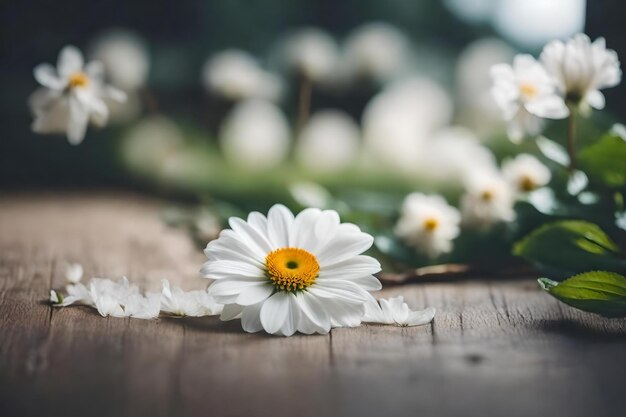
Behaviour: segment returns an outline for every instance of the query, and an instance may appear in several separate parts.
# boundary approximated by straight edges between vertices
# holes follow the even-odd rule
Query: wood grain
[[[414,308],[433,306],[439,311],[432,325],[414,328],[370,325],[354,329],[335,329],[328,335],[285,338],[242,333],[238,322],[221,323],[217,318],[143,320],[103,318],[85,307],[53,309],[46,303],[50,286],[61,287],[67,262],[82,262],[87,275],[114,277],[125,275],[147,287],[156,288],[164,276],[188,289],[201,288],[206,284],[196,272],[204,258],[182,231],[168,228],[159,220],[160,201],[123,193],[106,192],[89,194],[14,194],[0,197],[0,416],[354,416],[603,416],[623,415],[626,377],[626,320],[609,320],[576,311],[541,293],[533,280],[473,280],[392,287],[382,292],[383,296],[402,294]]]

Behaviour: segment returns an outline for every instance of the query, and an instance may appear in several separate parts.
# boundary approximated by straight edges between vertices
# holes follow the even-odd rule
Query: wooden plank
[[[90,309],[80,307],[54,310],[46,302],[50,285],[61,286],[66,262],[82,262],[88,275],[112,277],[123,275],[154,289],[164,276],[188,289],[206,286],[196,271],[204,259],[182,231],[165,227],[158,218],[161,202],[129,194],[99,193],[0,196],[0,415],[128,416],[283,415],[314,416],[386,415],[465,416],[528,416],[532,415],[605,416],[622,414],[626,363],[626,320],[610,320],[572,310],[539,291],[533,279],[515,281],[479,280],[390,287],[381,296],[403,295],[413,307],[435,306],[439,311],[432,325],[413,328],[371,325],[353,329],[334,329],[330,335],[283,338],[242,332],[238,322],[222,323],[217,318],[141,320],[102,318]]]

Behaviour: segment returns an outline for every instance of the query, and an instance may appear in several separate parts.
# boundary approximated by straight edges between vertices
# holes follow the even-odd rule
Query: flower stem
[[[312,93],[312,89],[313,85],[309,77],[303,75],[301,78],[299,94],[298,112],[297,127],[297,132],[301,131],[303,127],[309,119],[311,106]]]
[[[571,175],[576,169],[576,145],[575,141],[576,131],[576,113],[574,109],[570,106],[570,114],[568,119],[567,136],[567,149],[569,156],[569,165],[568,170]]]

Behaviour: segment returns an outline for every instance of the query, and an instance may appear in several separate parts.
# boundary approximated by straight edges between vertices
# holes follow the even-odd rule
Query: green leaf
[[[591,178],[613,188],[622,187],[626,185],[626,141],[617,134],[611,133],[604,136],[597,142],[580,152],[578,159],[581,168],[587,172]]]
[[[626,261],[617,257],[618,248],[608,235],[595,224],[584,221],[565,220],[547,224],[536,229],[514,245],[513,254],[524,258],[534,263],[557,271],[561,271],[567,275],[592,269],[606,269],[619,271],[626,270]]]
[[[616,273],[604,271],[592,271],[576,275],[560,283],[546,278],[538,279],[540,286],[546,291],[561,301],[576,308],[608,317],[626,317],[626,277]]]

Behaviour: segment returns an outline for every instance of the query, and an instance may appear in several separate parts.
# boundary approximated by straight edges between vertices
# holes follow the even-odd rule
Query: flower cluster
[[[512,65],[502,64],[495,65],[491,70],[493,81],[492,95],[509,124],[508,134],[511,140],[518,141],[525,136],[535,136],[541,132],[543,119],[561,119],[567,117],[571,111],[580,111],[585,115],[591,108],[600,109],[604,108],[605,102],[604,97],[600,90],[618,85],[622,74],[616,52],[607,48],[603,37],[592,42],[585,34],[578,34],[567,42],[553,41],[545,46],[538,61],[530,55],[523,54],[516,56]]]
[[[461,232],[461,226],[484,230],[497,223],[513,221],[515,217],[514,205],[517,200],[526,198],[528,194],[533,192],[548,184],[551,178],[550,170],[531,154],[521,154],[512,159],[508,159],[503,162],[501,171],[494,167],[487,169],[476,170],[464,179],[465,191],[460,200],[460,210],[448,204],[442,196],[413,193],[406,196],[400,211],[400,217],[394,229],[396,235],[419,253],[432,258],[448,253],[453,249],[453,242]]]

